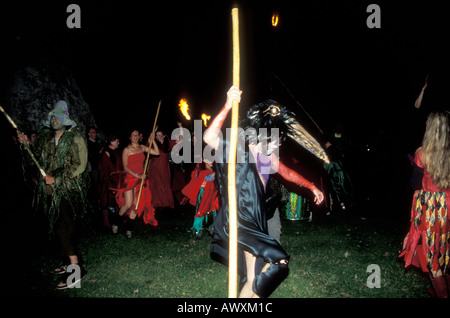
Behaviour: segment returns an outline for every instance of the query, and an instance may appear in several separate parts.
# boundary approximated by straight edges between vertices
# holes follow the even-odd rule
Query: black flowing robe
[[[241,283],[244,283],[246,279],[246,272],[244,250],[256,256],[256,264],[255,275],[259,274],[266,263],[275,263],[283,259],[288,260],[289,256],[277,241],[272,237],[268,233],[266,213],[264,204],[265,200],[265,191],[264,186],[260,178],[254,158],[250,151],[246,151],[238,142],[238,159],[236,165],[237,221],[238,221],[238,271],[242,278]],[[228,144],[221,141],[219,145],[219,150],[223,150],[223,163],[216,162],[216,173],[221,199],[221,205],[220,210],[214,222],[214,232],[212,242],[210,248],[212,259],[228,265],[229,251],[229,221],[228,188],[227,184],[228,174]]]

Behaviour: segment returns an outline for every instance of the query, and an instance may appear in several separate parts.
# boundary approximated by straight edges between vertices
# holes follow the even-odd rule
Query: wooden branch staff
[[[144,173],[146,173],[148,163],[150,155],[150,149],[151,149],[154,138],[151,138],[150,143],[148,149],[147,157],[145,162],[144,169]],[[145,178],[141,180],[141,183],[139,192],[135,207],[135,210],[138,210],[138,206],[140,199],[143,185]],[[162,102],[160,99],[158,106],[156,116],[155,118],[153,127],[152,132],[156,131],[155,130],[158,117],[161,103]]]
[[[237,257],[238,254],[237,215],[236,182],[236,166],[237,144],[238,127],[239,103],[237,100],[233,100],[232,109],[229,158],[228,159],[228,190],[229,212],[229,285],[228,294],[229,298],[237,298],[238,292]],[[237,8],[232,8],[232,15],[233,39],[233,86],[240,87],[240,61],[239,38],[239,17]]]
[[[46,173],[45,172],[37,160],[26,142],[24,142],[25,148],[29,154],[31,158],[40,172],[43,177],[46,177]],[[22,133],[18,128],[18,127],[12,119],[4,110],[0,105],[0,111],[4,114],[6,118],[17,132],[20,134],[22,134]]]

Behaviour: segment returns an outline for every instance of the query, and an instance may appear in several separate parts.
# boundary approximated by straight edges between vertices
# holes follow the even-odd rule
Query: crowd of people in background
[[[30,159],[24,152],[23,157],[28,166],[24,171],[26,182],[36,185],[38,202],[51,217],[51,226],[59,238],[63,253],[70,261],[55,269],[55,273],[65,273],[68,264],[82,264],[74,236],[75,229],[74,216],[88,209],[92,211],[96,225],[116,235],[122,227],[127,238],[132,238],[136,221],[139,217],[147,226],[158,227],[158,214],[185,206],[192,206],[192,224],[189,228],[195,238],[201,239],[206,232],[212,236],[217,255],[226,256],[219,246],[226,237],[214,229],[215,219],[218,223],[227,221],[218,215],[225,202],[221,197],[220,182],[224,177],[224,167],[200,157],[194,162],[175,163],[171,158],[172,149],[176,151],[185,137],[181,128],[176,139],[171,139],[166,131],[157,128],[146,138],[136,129],[127,136],[109,134],[104,142],[99,140],[96,127],[91,127],[83,134],[70,118],[67,103],[59,101],[44,123],[45,128],[41,133],[17,134],[21,147],[32,147],[48,174],[40,180]],[[287,144],[280,153],[284,163],[275,161],[285,169],[269,180],[260,156],[269,158],[271,154],[254,150],[251,155],[258,159],[258,177],[263,183],[264,196],[248,199],[258,201],[255,208],[264,203],[266,212],[263,228],[267,228],[267,233],[260,233],[257,246],[261,247],[261,237],[267,236],[265,252],[274,250],[273,263],[282,273],[275,283],[270,281],[270,274],[277,275],[275,268],[266,273],[267,268],[258,267],[260,273],[255,277],[253,267],[242,268],[242,275],[252,281],[259,281],[262,285],[254,290],[244,282],[242,293],[248,296],[267,296],[284,278],[281,268],[287,268],[289,257],[279,245],[281,232],[280,218],[311,221],[315,213],[326,215],[350,212],[357,201],[356,179],[352,168],[351,145],[343,127],[339,122],[330,136],[320,141],[329,158],[325,162],[295,151]],[[423,141],[416,153],[408,151],[410,168],[408,189],[413,198],[410,230],[405,239],[401,256],[407,269],[414,267],[429,275],[432,286],[429,293],[437,297],[448,297],[449,248],[448,244],[450,233],[448,207],[450,198],[449,153],[450,149],[448,111],[437,111],[427,116]],[[243,256],[249,266],[259,266],[259,251],[245,249]],[[428,83],[428,77],[413,107],[419,111]],[[267,104],[269,115],[276,118],[281,107]],[[202,147],[213,144],[214,150],[219,146],[211,138]],[[228,98],[240,99],[240,94],[231,89],[233,96]],[[192,144],[203,141],[192,134]],[[60,282],[59,289],[69,288],[65,282]],[[247,238],[250,246],[254,239],[250,233]],[[183,128],[181,121],[177,121],[176,126]],[[250,143],[249,151],[256,147]]]
[[[119,233],[119,225],[123,225],[128,238],[132,237],[133,222],[122,216],[130,214],[136,203],[140,188],[140,181],[144,180],[142,201],[147,203],[148,209],[153,211],[152,221],[145,222],[158,227],[155,215],[165,210],[172,210],[184,206],[196,207],[192,229],[194,237],[201,238],[205,229],[212,233],[213,220],[218,210],[219,203],[217,184],[214,180],[215,163],[202,158],[192,158],[191,162],[175,163],[171,158],[171,150],[178,151],[177,146],[183,139],[182,130],[177,139],[172,140],[166,132],[157,128],[151,137],[144,141],[141,133],[136,130],[127,138],[114,134],[107,135],[105,141],[99,141],[96,127],[90,126],[87,131],[86,136],[88,151],[87,169],[90,177],[90,184],[88,194],[90,204],[95,214],[96,225],[108,230],[115,234]],[[319,207],[315,207],[309,204],[310,196],[301,189],[297,189],[288,183],[281,182],[278,186],[285,194],[276,200],[277,217],[294,220],[312,219],[313,212],[330,214],[331,211],[340,212],[345,210],[345,201],[349,207],[353,204],[351,181],[343,166],[342,160],[344,150],[340,139],[342,135],[337,129],[335,134],[330,140],[334,143],[327,142],[327,146],[337,154],[329,164],[325,164],[325,169],[314,160],[305,159],[300,162],[297,158],[303,154],[283,152],[279,155],[285,157],[288,166],[298,172],[309,176],[326,195],[324,204]],[[143,171],[148,148],[150,141],[155,145],[149,157],[146,172]],[[293,219],[287,210],[292,207],[293,199],[287,196],[295,197],[297,214]],[[138,189],[134,196],[129,198],[124,193],[131,188]],[[127,181],[126,175],[134,178],[134,186],[123,186]],[[135,149],[139,149],[140,159],[135,163],[133,155],[137,154]],[[198,139],[192,134],[192,148]],[[177,121],[177,128],[183,128],[181,121]],[[131,170],[128,161],[131,155]]]

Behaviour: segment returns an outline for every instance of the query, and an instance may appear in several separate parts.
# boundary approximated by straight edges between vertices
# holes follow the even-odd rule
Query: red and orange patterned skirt
[[[446,198],[446,192],[429,192],[422,190],[417,190],[414,194],[411,215],[411,224],[409,232],[405,238],[403,245],[403,252],[398,256],[403,258],[405,263],[405,268],[415,267],[425,273],[436,272],[441,269],[443,275],[449,272],[449,251],[450,225],[448,211],[448,198]]]

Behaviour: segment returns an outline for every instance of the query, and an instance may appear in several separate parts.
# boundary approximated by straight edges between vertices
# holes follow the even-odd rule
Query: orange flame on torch
[[[187,120],[190,120],[190,115],[188,114],[189,106],[186,99],[181,99],[179,103],[180,110]]]
[[[279,24],[278,23],[279,18],[278,13],[274,13],[272,17],[272,26],[275,27]]]
[[[210,120],[211,116],[204,114],[202,114],[201,117],[204,123],[205,128],[207,125],[207,121]]]

